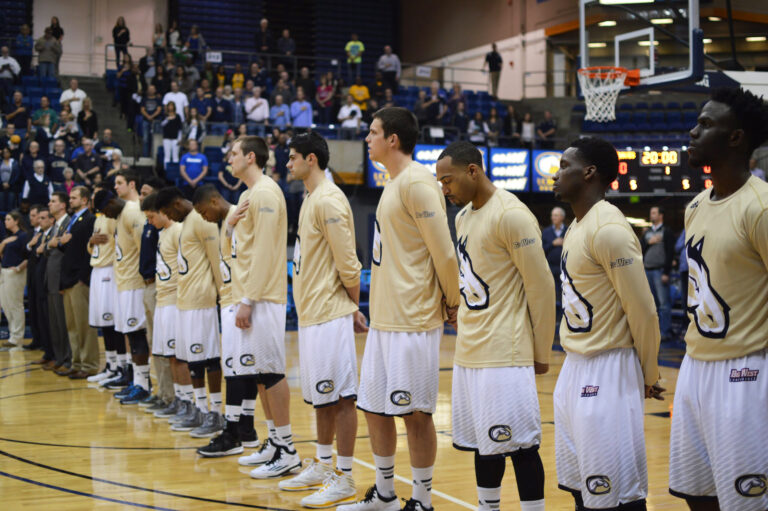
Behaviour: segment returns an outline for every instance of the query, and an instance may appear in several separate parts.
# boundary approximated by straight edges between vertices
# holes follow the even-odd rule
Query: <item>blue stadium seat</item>
[[[36,86],[39,84],[38,77],[33,75],[31,76],[23,76],[22,79],[22,86],[25,87]]]
[[[170,162],[165,167],[166,180],[167,179],[170,181],[175,181],[181,178],[179,164]]]
[[[651,111],[649,115],[648,120],[650,124],[653,131],[667,131],[668,127],[665,119],[665,115],[663,111]]]
[[[39,97],[43,96],[44,92],[44,88],[37,86],[30,86],[26,88],[26,95],[30,97]]]
[[[639,102],[635,104],[635,109],[638,110],[647,110],[648,108],[648,104],[645,102]]]
[[[678,110],[682,107],[680,107],[680,103],[676,102],[668,102],[666,106],[667,110]]]
[[[633,111],[635,108],[633,104],[629,103],[621,103],[618,108],[623,111]]]
[[[572,109],[573,112],[585,112],[586,110],[586,105],[583,103],[578,103],[574,105]]]
[[[683,111],[683,118],[682,122],[683,122],[684,129],[688,130],[692,129],[696,125],[698,116],[698,112],[694,111]]]
[[[685,110],[695,110],[697,109],[696,104],[695,102],[689,101],[688,102],[684,102],[682,105],[682,109]]]
[[[653,110],[664,110],[664,104],[660,102],[655,102],[650,105],[650,109]]]

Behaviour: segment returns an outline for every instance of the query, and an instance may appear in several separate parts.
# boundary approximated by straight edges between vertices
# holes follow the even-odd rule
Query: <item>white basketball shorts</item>
[[[140,289],[117,291],[117,307],[115,311],[115,330],[122,333],[128,333],[138,331],[146,328],[146,314],[143,300],[144,292],[144,288]]]
[[[589,357],[573,353],[567,354],[554,391],[555,446],[558,483],[561,489],[581,492],[585,507],[591,509],[604,509],[646,498],[648,485],[643,423],[644,403],[644,381],[638,358],[634,349],[626,348],[606,351]]]
[[[437,401],[439,373],[439,348],[442,332],[442,327],[423,332],[397,332],[383,331],[371,328],[368,333],[361,368],[360,386],[358,394],[358,408],[367,412],[390,416],[398,416],[407,415],[417,411],[429,414],[434,413]]]
[[[254,303],[251,314],[251,327],[247,329],[242,329],[235,327],[235,341],[232,355],[233,359],[233,371],[235,376],[244,375],[277,374],[284,375],[286,370],[285,357],[285,333],[286,305],[264,301]]]
[[[176,328],[176,357],[187,362],[197,362],[219,358],[221,353],[220,349],[218,315],[216,307],[192,310],[178,310]]]
[[[234,369],[235,346],[237,333],[236,332],[235,319],[238,305],[236,304],[225,306],[220,308],[221,327],[221,340],[222,356],[221,354],[222,368],[224,377],[230,377],[235,376]]]
[[[471,368],[454,365],[452,388],[453,444],[457,449],[475,451],[482,455],[504,455],[539,445],[541,440],[541,422],[534,370],[532,366],[515,367]]]
[[[298,333],[302,394],[305,402],[317,408],[334,404],[341,399],[355,399],[357,394],[357,364],[353,318],[353,314],[319,324],[299,328]]]
[[[170,357],[176,355],[175,347],[176,345],[176,328],[177,310],[175,305],[168,305],[156,307],[154,313],[152,348],[152,354],[156,356],[161,356]]]
[[[685,355],[679,373],[673,405],[670,458],[670,493],[680,497],[717,497],[721,511],[765,511],[768,507],[768,350],[763,350],[740,358],[718,361],[700,361]]]
[[[89,291],[89,325],[93,327],[106,327],[115,325],[115,310],[117,303],[117,290],[113,266],[95,267],[92,270]]]

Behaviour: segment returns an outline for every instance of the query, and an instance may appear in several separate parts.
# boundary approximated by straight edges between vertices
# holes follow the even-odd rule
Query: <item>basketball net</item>
[[[615,107],[619,93],[627,77],[628,69],[620,67],[606,67],[601,66],[578,69],[578,77],[586,105],[586,114],[584,119],[588,121],[605,122],[614,121],[616,117]]]

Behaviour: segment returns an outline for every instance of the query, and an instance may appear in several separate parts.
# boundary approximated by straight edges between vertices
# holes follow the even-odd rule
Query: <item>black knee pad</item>
[[[219,357],[211,359],[208,359],[205,361],[206,367],[207,372],[209,373],[219,371],[221,371],[221,362]]]
[[[281,381],[285,376],[284,374],[269,373],[262,374],[256,375],[256,380],[257,384],[264,385],[265,389],[269,389]]]
[[[641,499],[632,502],[621,504],[617,507],[617,511],[647,511],[646,501],[645,499]]]
[[[483,456],[476,452],[474,461],[477,486],[484,488],[496,488],[500,486],[505,472],[505,465],[506,461],[503,455],[487,455]]]
[[[188,362],[188,366],[190,374],[192,379],[204,379],[205,377],[206,365],[207,361],[196,361],[194,362]]]
[[[543,465],[538,450],[538,446],[533,446],[529,448],[518,450],[510,455],[516,475],[518,490],[521,501],[536,501],[544,498],[544,487],[545,477]]]
[[[145,328],[140,330],[128,333],[128,337],[132,355],[149,355],[149,349]]]

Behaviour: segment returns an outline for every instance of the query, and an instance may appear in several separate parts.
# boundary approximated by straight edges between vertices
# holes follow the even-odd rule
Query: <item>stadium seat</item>
[[[685,110],[696,110],[696,103],[691,101],[687,102],[684,102],[682,106],[682,109]]]

